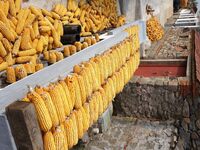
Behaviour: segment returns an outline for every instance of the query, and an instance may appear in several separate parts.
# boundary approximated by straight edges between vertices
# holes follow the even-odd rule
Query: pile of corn
[[[43,134],[44,150],[55,149],[59,150],[64,149],[66,150],[71,148],[78,143],[78,140],[82,138],[84,133],[88,130],[89,127],[97,121],[99,117],[107,108],[116,95],[118,93],[122,91],[125,84],[129,81],[139,64],[140,57],[139,52],[139,43],[135,43],[132,41],[139,41],[138,31],[137,33],[133,33],[126,39],[100,55],[94,57],[89,60],[78,65],[74,66],[73,73],[65,78],[49,85],[46,87],[37,87],[33,90],[29,92],[23,101],[29,101],[34,104],[41,130]]]
[[[125,22],[125,18],[122,16],[118,17],[117,15],[116,0],[108,0],[100,1],[94,0],[89,3],[83,0],[81,0],[78,4],[76,0],[68,0],[68,3],[66,7],[61,4],[56,4],[51,11],[45,9],[41,9],[31,6],[28,8],[21,8],[22,0],[0,0],[0,71],[6,70],[7,68],[12,66],[15,64],[27,64],[32,68],[28,72],[34,73],[36,70],[36,65],[41,63],[39,56],[46,52],[56,48],[62,47],[59,37],[63,35],[63,25],[68,24],[80,24],[82,27],[82,35],[90,35],[94,33],[98,32],[110,27],[115,27],[121,25]],[[57,53],[52,56],[54,59],[56,54],[60,57],[61,55],[60,53]],[[12,70],[16,70],[14,67]],[[9,81],[9,83],[15,81]]]
[[[99,40],[99,35],[97,34],[96,33],[94,37],[90,36],[91,37],[85,37],[83,42],[75,42],[74,45],[71,45],[65,46],[62,52],[59,52],[55,50],[52,50],[43,52],[44,58],[44,60],[48,61],[49,64],[53,64],[63,59],[65,58],[63,57],[68,57],[88,47],[97,43],[100,39]]]
[[[147,34],[148,38],[152,41],[157,41],[161,39],[162,39],[163,35],[164,35],[164,31],[163,28],[156,17],[154,16],[152,16],[147,22]]]

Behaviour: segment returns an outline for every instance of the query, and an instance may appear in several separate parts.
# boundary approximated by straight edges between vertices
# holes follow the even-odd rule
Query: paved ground
[[[182,58],[186,58],[190,53],[190,32],[191,34],[190,30],[171,27],[166,29],[164,37],[159,41],[157,42],[152,43],[152,46],[149,48],[145,50],[146,56],[145,58],[149,59],[171,59]]]
[[[157,121],[153,122],[148,121],[144,120],[140,120],[131,118],[123,118],[113,117],[112,122],[111,128],[106,133],[95,136],[93,140],[89,143],[85,149],[86,150],[169,150],[170,148],[170,144],[173,140],[173,134],[175,133],[176,129],[168,122],[161,123]]]

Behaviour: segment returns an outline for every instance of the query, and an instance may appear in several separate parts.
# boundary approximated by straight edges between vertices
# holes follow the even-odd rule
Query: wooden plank
[[[43,150],[43,143],[42,136],[39,125],[38,123],[36,114],[35,109],[32,103],[30,103],[18,101],[10,105],[6,108],[6,114],[11,128],[12,134],[14,138],[16,145],[17,149],[24,150]]]
[[[80,64],[81,62],[89,60],[89,58],[93,57],[98,54],[100,54],[107,50],[118,43],[124,40],[129,35],[125,32],[122,32],[108,39],[101,41],[94,45],[89,47],[84,50],[77,53],[67,58],[43,69],[23,79],[4,88],[0,90],[0,113],[5,111],[5,107],[6,107],[10,104],[18,100],[23,98],[24,96],[28,91],[28,86],[34,87],[37,85],[41,85],[43,86],[48,84],[56,80],[61,76],[66,76],[73,70],[73,66],[77,64]]]
[[[9,124],[7,118],[5,114],[0,114],[0,149],[3,150],[16,150],[16,146],[12,135],[11,132]]]

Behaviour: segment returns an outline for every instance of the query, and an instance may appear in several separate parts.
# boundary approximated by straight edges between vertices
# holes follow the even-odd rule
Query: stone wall
[[[122,116],[130,116],[140,118],[145,118],[161,120],[178,119],[185,117],[189,117],[189,101],[188,96],[190,96],[190,92],[188,92],[190,87],[187,78],[170,78],[166,77],[162,78],[135,77],[133,77],[131,81],[126,85],[122,93],[121,93],[115,98],[114,107],[114,114]]]

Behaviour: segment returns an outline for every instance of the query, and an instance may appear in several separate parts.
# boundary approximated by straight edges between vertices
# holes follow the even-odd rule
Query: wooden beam
[[[10,125],[11,131],[15,141],[17,149],[24,150],[43,150],[43,141],[42,136],[39,125],[38,123],[36,114],[35,109],[32,103],[17,101],[10,105],[6,108],[6,114]]]

